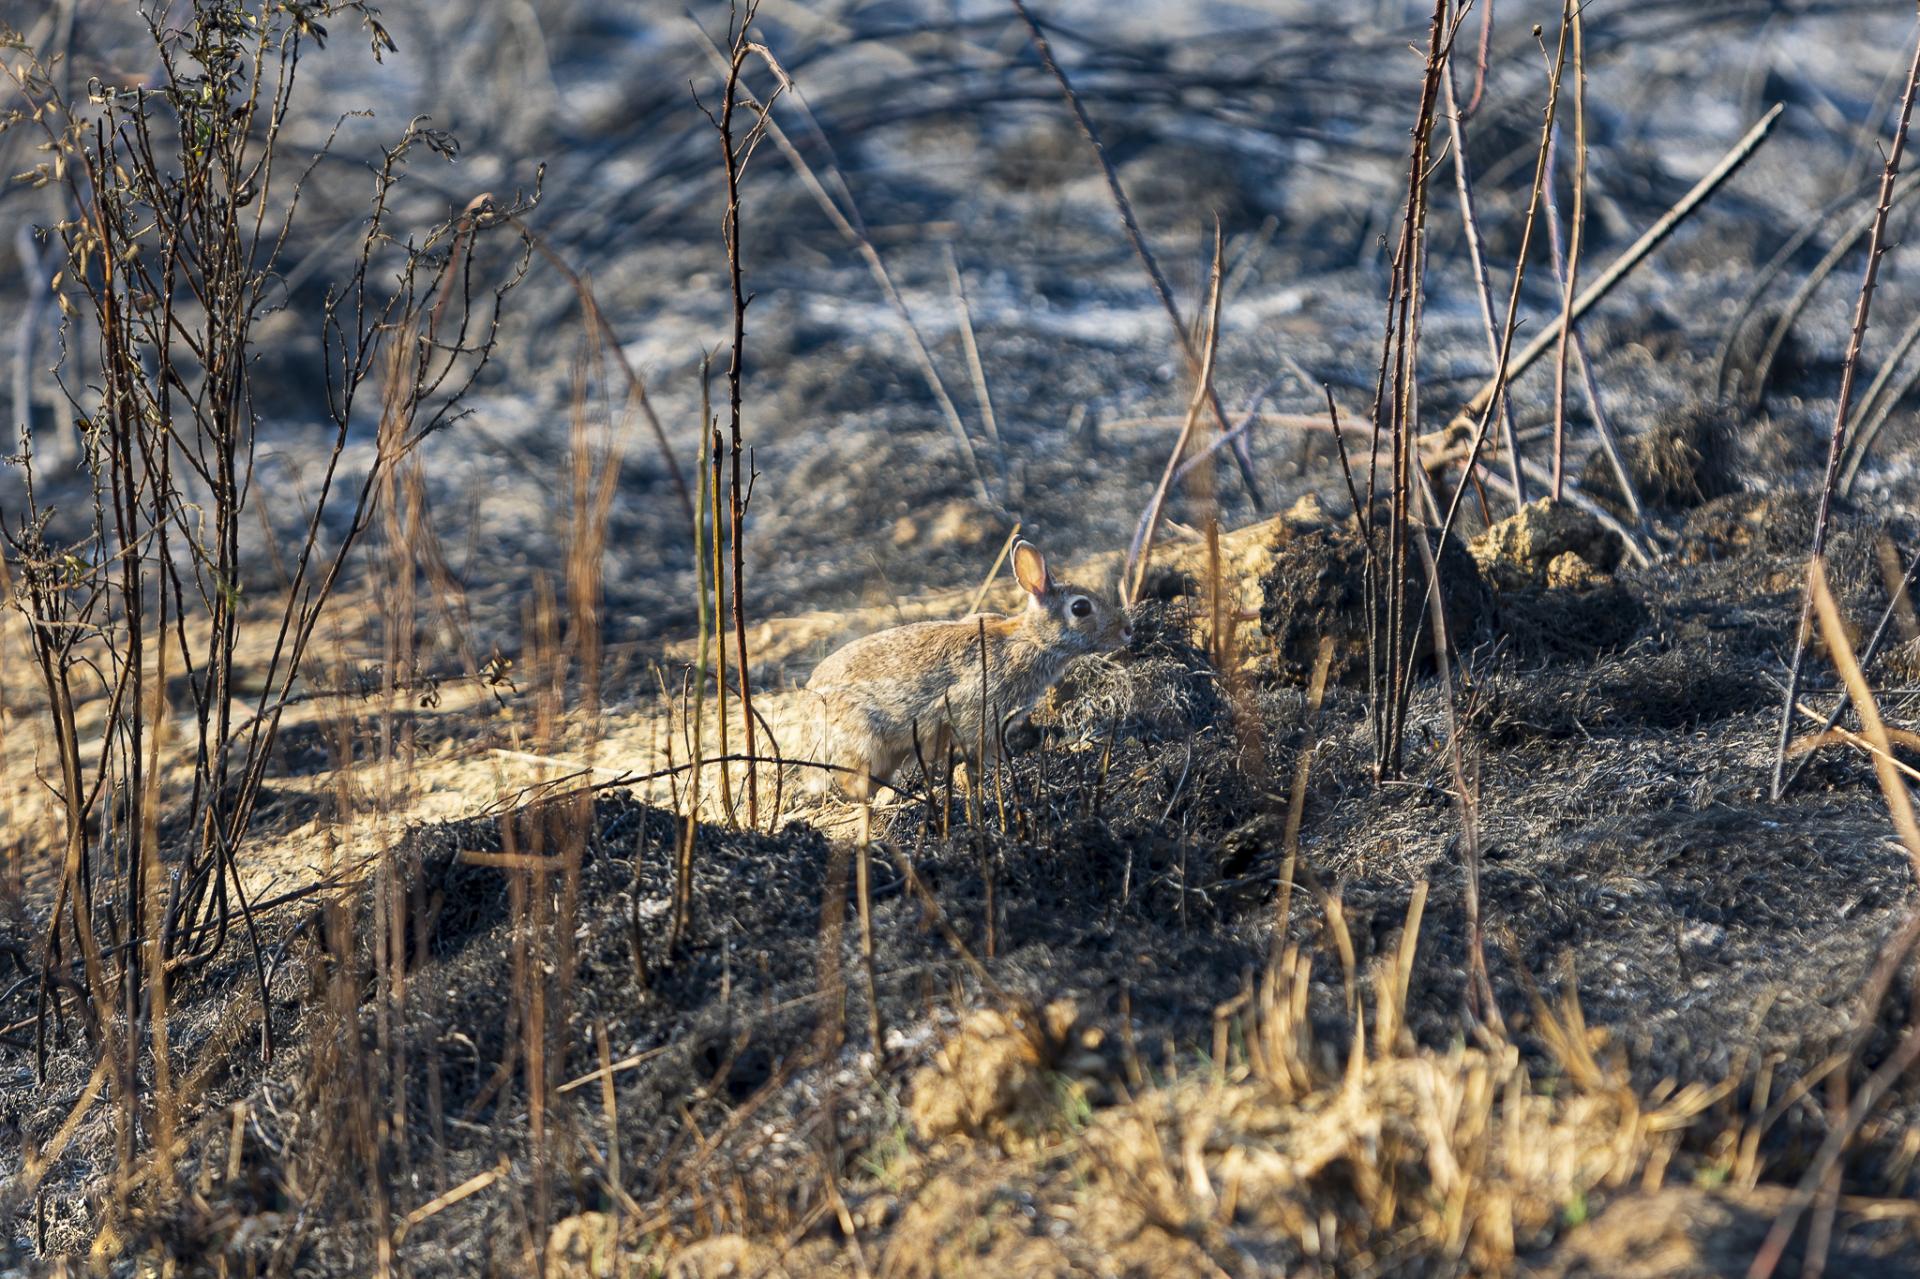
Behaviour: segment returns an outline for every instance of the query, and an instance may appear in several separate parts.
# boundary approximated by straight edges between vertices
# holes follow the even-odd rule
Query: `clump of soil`
[[[1702,505],[1689,516],[1683,528],[1681,554],[1688,561],[1713,560],[1744,554],[1805,556],[1810,548],[1818,514],[1818,493],[1794,490],[1759,493],[1731,493]],[[1860,559],[1864,568],[1871,566],[1871,540],[1880,530],[1875,520],[1835,499],[1827,543],[1831,560]]]
[[[1705,504],[1690,514],[1682,530],[1680,557],[1687,562],[1713,561],[1752,552],[1772,554],[1786,550],[1799,528],[1803,504],[1795,494],[1743,493],[1729,495]],[[1799,540],[1798,545],[1803,551],[1808,543]]]
[[[1653,510],[1685,510],[1741,490],[1735,413],[1724,405],[1696,405],[1669,413],[1623,447],[1627,469],[1643,506]],[[1625,517],[1627,510],[1614,468],[1600,449],[1589,455],[1580,483],[1581,489]]]
[[[1499,592],[1542,587],[1552,584],[1587,584],[1615,566],[1620,554],[1618,541],[1589,513],[1572,504],[1544,496],[1488,528],[1469,542],[1469,551],[1487,581]]]
[[[1352,519],[1311,527],[1285,527],[1274,545],[1271,566],[1261,580],[1260,629],[1273,645],[1273,671],[1286,681],[1306,682],[1311,676],[1322,636],[1334,639],[1330,680],[1351,684],[1365,679],[1368,630],[1365,575],[1367,552],[1362,532]],[[1436,553],[1449,636],[1456,647],[1470,647],[1492,629],[1491,601],[1472,558],[1451,538]],[[1414,609],[1425,596],[1427,578],[1417,550],[1410,548],[1407,558],[1407,590]],[[1432,639],[1429,628],[1422,627],[1422,660],[1430,662]]]
[[[1463,653],[1497,635],[1513,657],[1555,661],[1590,658],[1625,647],[1647,630],[1653,615],[1633,591],[1610,576],[1620,556],[1618,541],[1593,516],[1568,503],[1542,498],[1483,532],[1464,550],[1451,539],[1439,557],[1450,639]],[[1331,679],[1354,684],[1364,677],[1367,644],[1363,539],[1351,521],[1305,527],[1289,526],[1275,545],[1271,567],[1262,580],[1261,629],[1273,645],[1273,668],[1286,681],[1302,684],[1309,678],[1322,635],[1336,640]],[[1415,608],[1427,591],[1424,568],[1410,555],[1409,592]],[[1430,665],[1431,639],[1422,628],[1422,662]]]
[[[1742,590],[1796,606],[1807,581],[1807,561],[1818,513],[1818,494],[1802,491],[1731,494],[1711,501],[1692,512],[1683,529],[1678,558],[1687,563],[1734,567],[1752,580]],[[1889,584],[1881,564],[1890,545],[1899,559],[1898,547],[1913,544],[1913,523],[1903,516],[1879,518],[1835,500],[1825,551],[1828,581],[1857,645],[1874,625],[1889,601]]]
[[[1495,595],[1499,639],[1508,656],[1527,661],[1562,662],[1588,659],[1623,648],[1646,632],[1652,614],[1633,589],[1612,576],[1622,555],[1618,539],[1594,515],[1568,502],[1543,497],[1487,528],[1469,543],[1469,551]]]

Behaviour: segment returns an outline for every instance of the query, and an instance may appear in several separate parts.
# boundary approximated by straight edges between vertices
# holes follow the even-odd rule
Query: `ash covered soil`
[[[274,1056],[262,1061],[260,979],[239,940],[171,994],[187,1197],[129,1201],[106,1251],[299,1274],[366,1273],[401,1219],[396,1263],[409,1275],[519,1274],[562,1220],[623,1213],[638,1274],[719,1236],[743,1242],[679,1273],[1188,1273],[1183,1255],[1021,1251],[1078,1230],[1057,1206],[1064,1157],[1006,1142],[984,1113],[937,1125],[915,1098],[940,1047],[982,1005],[1037,1022],[1064,1000],[1094,1061],[1076,1064],[1092,1111],[1209,1062],[1229,1009],[1289,943],[1308,953],[1307,1020],[1329,1044],[1352,1034],[1347,982],[1393,968],[1414,897],[1426,894],[1404,1020],[1414,1043],[1439,1053],[1471,1045],[1462,845],[1444,692],[1429,665],[1411,694],[1404,781],[1374,783],[1350,502],[1327,437],[1286,419],[1370,402],[1425,30],[1414,8],[1283,3],[1198,13],[1145,4],[1046,4],[1043,14],[1187,315],[1200,311],[1216,216],[1228,243],[1217,386],[1231,416],[1258,405],[1250,487],[1223,464],[1215,500],[1228,528],[1265,520],[1232,670],[1209,658],[1206,593],[1174,571],[1155,579],[1130,654],[1074,669],[977,813],[938,780],[874,818],[871,1011],[844,811],[804,812],[774,835],[699,828],[687,928],[672,936],[679,822],[652,793],[616,789],[408,829],[377,876],[324,910],[308,897],[262,914]],[[1651,224],[1776,101],[1787,109],[1749,164],[1581,326],[1598,387],[1648,497],[1647,566],[1602,552],[1576,577],[1447,551],[1463,742],[1472,767],[1491,987],[1514,1045],[1541,1080],[1561,1075],[1541,1010],[1575,996],[1601,1056],[1639,1096],[1727,1086],[1672,1150],[1670,1179],[1712,1189],[1729,1178],[1728,1128],[1762,1115],[1749,1165],[1764,1191],[1795,1183],[1828,1130],[1821,1069],[1858,1026],[1859,990],[1920,899],[1867,756],[1827,744],[1779,802],[1767,785],[1860,253],[1815,291],[1768,368],[1756,356],[1800,283],[1869,206],[1910,22],[1878,5],[1592,5],[1588,11],[1588,275]],[[753,161],[744,220],[751,306],[745,427],[758,475],[746,527],[749,609],[756,618],[870,609],[847,627],[882,624],[891,601],[978,583],[1016,520],[1065,565],[1125,546],[1186,413],[1190,379],[1085,143],[1014,19],[995,5],[777,5],[760,21],[798,90],[777,115],[810,165],[838,169],[964,420],[988,501],[870,270],[772,142]],[[729,333],[716,142],[686,90],[712,95],[712,67],[677,9],[580,2],[387,15],[402,54],[376,69],[345,38],[314,62],[306,107],[315,136],[372,92],[388,105],[341,131],[348,156],[422,112],[463,139],[461,163],[423,174],[420,223],[547,169],[535,229],[586,275],[688,471],[698,450],[699,360]],[[502,354],[465,419],[428,442],[426,491],[460,596],[460,629],[422,618],[424,659],[457,673],[461,651],[524,657],[527,603],[568,544],[564,491],[581,331],[572,288],[538,269],[513,297]],[[653,663],[695,630],[692,551],[669,469],[642,424],[623,419],[604,563],[607,723],[658,713]],[[1558,12],[1504,4],[1470,141],[1498,295],[1518,249],[1547,73],[1528,27]],[[1833,526],[1832,574],[1850,622],[1868,631],[1889,601],[1880,545],[1920,553],[1912,404],[1903,399]],[[67,1020],[36,1083],[32,982],[0,990],[3,1171],[59,1131],[94,1070],[83,1025]],[[1490,364],[1455,205],[1436,194],[1421,371],[1424,412],[1437,427],[1481,385]],[[0,1248],[6,1265],[89,1248],[105,1217],[116,1134],[105,1107],[89,1113]],[[1334,1257],[1253,1213],[1193,1244],[1227,1273],[1473,1273],[1470,1255],[1394,1245]],[[298,303],[272,319],[257,376],[270,452],[295,476],[317,456],[301,415],[318,360]],[[1911,1080],[1860,1133],[1841,1188],[1854,1204],[1919,1194]],[[1011,1228],[916,1214],[915,1193],[978,1157],[969,1141],[1028,1168],[984,1173]],[[1908,1274],[1920,1259],[1912,1217],[1867,1215],[1836,1230],[1834,1272]],[[1910,210],[1896,206],[1864,375],[1877,374],[1914,305]],[[1612,1187],[1519,1239],[1520,1265],[1548,1273],[1643,1273],[1579,1254],[1579,1220],[1604,1220]],[[1904,640],[1868,670],[1890,724],[1911,726],[1920,658]],[[423,749],[455,754],[518,741],[484,706],[423,734]],[[1864,1044],[1855,1083],[1890,1052],[1919,989],[1905,964]],[[1515,386],[1517,426],[1544,465],[1553,375],[1543,362]],[[1615,503],[1584,405],[1569,393],[1573,480]],[[322,168],[310,252],[363,193],[363,174]],[[1275,936],[1290,788],[1305,763],[1295,891]],[[1559,308],[1539,237],[1521,307],[1524,340]],[[375,939],[398,927],[408,955],[404,1001],[371,978]],[[995,430],[979,409],[947,255],[963,281]],[[1321,635],[1341,644],[1323,707],[1310,711],[1307,673]],[[25,891],[6,900],[9,935],[37,937],[50,904]],[[821,642],[754,672],[765,688],[803,680]],[[598,1069],[602,1028],[614,1078],[529,1099],[529,1070],[560,1086]],[[1206,518],[1202,494],[1175,489],[1169,543]],[[1816,647],[1806,701],[1826,711],[1839,685]],[[553,874],[511,875],[483,855],[553,856]],[[621,1137],[618,1189],[603,1163],[609,1114]],[[298,807],[269,819],[266,840],[313,819]],[[529,970],[547,973],[548,1003],[528,1011]],[[1738,1274],[1752,1253],[1693,1269]]]

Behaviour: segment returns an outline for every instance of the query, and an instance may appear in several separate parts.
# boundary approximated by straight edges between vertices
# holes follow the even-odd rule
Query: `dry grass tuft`
[[[1441,1050],[1416,1045],[1402,1023],[1415,946],[1410,933],[1373,983],[1371,1027],[1321,1037],[1308,1014],[1311,958],[1291,948],[1249,990],[1218,1012],[1215,1059],[1129,1090],[1117,1065],[1098,1051],[1109,1041],[1081,1025],[1070,1001],[1048,1006],[1041,1026],[994,1008],[970,1014],[915,1082],[911,1120],[928,1149],[901,1177],[910,1184],[886,1239],[884,1274],[927,1278],[966,1274],[1152,1274],[1337,1273],[1510,1274],[1612,1195],[1659,1190],[1690,1131],[1729,1091],[1695,1084],[1641,1096],[1572,1002],[1536,1008],[1535,1027],[1554,1065],[1543,1075],[1515,1043],[1496,1038]]]
[[[1062,1106],[1063,1090],[1077,1090],[1076,1100],[1084,1102],[1085,1086],[1072,1081],[1074,1076],[1092,1078],[1102,1071],[1103,1032],[1079,1024],[1079,1011],[1071,1000],[1056,1000],[1037,1014],[987,1009],[975,1011],[914,1080],[908,1114],[917,1136],[926,1143],[957,1136],[982,1138],[1011,1150],[1030,1145],[1048,1130]]]

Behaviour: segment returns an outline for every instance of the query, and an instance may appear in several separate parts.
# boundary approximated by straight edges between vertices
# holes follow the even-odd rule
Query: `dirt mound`
[[[1101,1029],[1079,1025],[1079,1012],[1071,1000],[1057,1000],[1043,1008],[1005,1012],[992,1008],[975,1011],[912,1081],[908,1116],[920,1141],[930,1143],[957,1136],[987,1138],[1011,1149],[1031,1145],[1061,1105],[1061,1091],[1076,1086],[1074,1077],[1095,1081],[1107,1068],[1099,1052],[1106,1038]]]
[[[1811,546],[1819,508],[1818,493],[1790,490],[1759,493],[1735,492],[1711,500],[1690,513],[1682,529],[1681,558],[1686,562],[1720,559],[1746,554],[1805,557]],[[1905,536],[1910,530],[1906,518],[1880,519],[1837,498],[1829,520],[1828,555],[1835,565],[1856,559],[1871,567],[1874,540],[1884,531]]]
[[[1570,505],[1543,498],[1477,536],[1465,551],[1451,539],[1439,557],[1451,641],[1464,652],[1496,638],[1509,657],[1529,661],[1581,661],[1622,649],[1648,630],[1654,615],[1634,590],[1609,576],[1620,556],[1618,541],[1588,514]],[[1366,658],[1365,555],[1363,540],[1350,522],[1284,530],[1274,549],[1272,566],[1262,581],[1261,627],[1273,649],[1272,667],[1283,679],[1300,684],[1309,677],[1321,635],[1337,640],[1331,678],[1351,684],[1363,682]],[[1410,564],[1409,589],[1415,608],[1426,594],[1424,568]],[[1430,652],[1430,639],[1422,627],[1422,646]]]
[[[1612,576],[1622,554],[1618,540],[1593,515],[1571,504],[1543,497],[1491,526],[1469,542],[1469,550],[1486,580],[1493,585],[1500,648],[1509,658],[1524,662],[1561,662],[1589,660],[1624,648],[1647,630],[1652,614],[1635,591]]]
[[[1708,502],[1692,512],[1683,527],[1678,554],[1681,564],[1701,567],[1690,588],[1719,596],[1721,611],[1744,613],[1748,644],[1758,649],[1789,647],[1806,587],[1807,561],[1818,513],[1818,495],[1807,492],[1734,493]],[[1905,565],[1915,540],[1914,522],[1904,514],[1879,515],[1835,501],[1825,552],[1828,578],[1857,652],[1889,602],[1889,564]],[[1813,651],[1825,655],[1825,641],[1815,632]],[[1826,673],[1816,671],[1813,678],[1824,681]],[[1686,578],[1684,566],[1675,577]]]
[[[1262,579],[1261,630],[1273,646],[1272,670],[1284,679],[1301,684],[1309,679],[1323,635],[1336,641],[1330,677],[1335,682],[1364,682],[1367,658],[1366,547],[1362,533],[1352,519],[1315,527],[1283,528],[1274,546],[1272,564]],[[1473,560],[1451,539],[1436,552],[1450,638],[1456,646],[1471,646],[1491,628],[1490,599]],[[1408,593],[1414,608],[1425,598],[1427,579],[1416,551],[1408,550]],[[1431,636],[1423,626],[1423,652],[1431,652]]]

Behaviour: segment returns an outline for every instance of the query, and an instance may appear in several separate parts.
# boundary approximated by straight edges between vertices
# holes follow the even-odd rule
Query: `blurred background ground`
[[[995,4],[803,5],[765,5],[760,30],[797,85],[776,116],[817,173],[841,174],[974,436],[996,498],[1047,545],[1070,557],[1123,543],[1184,413],[1187,377],[1087,148],[1011,12]],[[383,16],[400,49],[377,66],[350,22],[304,64],[292,153],[316,149],[344,110],[333,158],[318,167],[303,228],[288,252],[289,306],[263,326],[257,379],[268,462],[310,475],[319,393],[314,311],[329,279],[333,234],[362,215],[369,159],[419,115],[460,140],[457,163],[417,159],[406,224],[422,231],[480,193],[529,189],[544,163],[548,197],[529,221],[589,281],[689,471],[698,449],[698,363],[729,336],[716,141],[689,88],[712,90],[713,68],[693,22],[675,5],[518,2],[401,8]],[[1214,217],[1226,231],[1233,289],[1226,301],[1218,383],[1226,406],[1312,414],[1323,400],[1286,359],[1363,411],[1370,398],[1380,313],[1424,15],[1400,4],[1170,6],[1052,5],[1045,15],[1188,317],[1201,308]],[[1775,101],[1789,107],[1773,139],[1721,195],[1588,321],[1599,383],[1626,433],[1712,394],[1719,345],[1754,272],[1795,228],[1877,170],[1906,19],[1874,5],[1715,3],[1602,8],[1590,24],[1590,266],[1605,261],[1659,215]],[[967,470],[879,287],[777,148],[767,146],[750,175],[744,259],[752,292],[746,430],[758,468],[747,564],[754,611],[767,616],[973,581],[1006,532],[1006,518],[979,508]],[[533,570],[553,563],[566,512],[551,500],[564,464],[581,333],[573,290],[555,271],[537,268],[507,316],[501,358],[470,419],[425,454],[436,525],[469,592],[509,640]],[[691,630],[690,548],[651,435],[639,419],[618,424],[624,460],[611,523],[609,642],[640,643]],[[1516,7],[1497,26],[1487,96],[1471,134],[1492,260],[1511,261],[1547,74],[1530,26],[1551,16]],[[1806,357],[1746,433],[1780,457],[1764,479],[1795,479],[1818,450],[1855,280],[1843,271],[1797,331]],[[1454,206],[1436,200],[1425,378],[1435,418],[1487,373]],[[1332,500],[1323,441],[1275,426],[1254,432],[1256,476],[1270,511],[1312,488]],[[76,80],[128,56],[130,11],[88,8],[74,31]],[[986,439],[965,362],[945,259],[950,250],[964,282],[1002,446]],[[1535,269],[1523,306],[1523,337],[1558,305],[1548,271]],[[1551,378],[1535,374],[1518,387],[1521,428],[1545,421]],[[1892,332],[1909,251],[1897,232],[1883,270]],[[8,222],[51,222],[48,194],[10,190]],[[1866,492],[1899,492],[1907,470],[1886,447]],[[1240,483],[1223,483],[1229,521],[1254,513]],[[21,302],[17,264],[6,263],[7,332]],[[54,386],[34,377],[35,414],[47,415]]]

